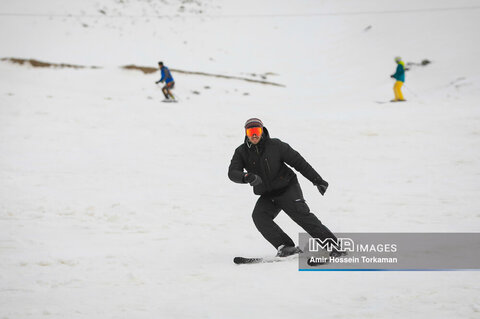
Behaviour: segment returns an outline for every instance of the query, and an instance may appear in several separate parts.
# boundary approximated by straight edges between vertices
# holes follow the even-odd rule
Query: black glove
[[[315,184],[316,185],[318,189],[322,196],[324,195],[329,185],[325,180],[321,179]]]
[[[155,84],[158,84],[159,82],[160,81],[156,81]]]
[[[389,76],[392,78],[394,78],[394,75]]]
[[[252,186],[256,186],[262,183],[262,180],[259,176],[255,174],[248,173],[246,174],[245,174],[243,178],[244,182],[248,183]]]

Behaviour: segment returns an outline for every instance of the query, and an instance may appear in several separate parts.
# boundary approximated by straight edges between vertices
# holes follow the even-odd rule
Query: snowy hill
[[[345,231],[450,232],[479,232],[480,146],[480,86],[479,45],[480,7],[477,1],[300,1],[120,1],[43,1],[1,1],[0,6],[0,56],[99,67],[95,69],[41,68],[0,61],[0,318],[153,318],[321,318],[426,318],[477,318],[479,311],[479,272],[392,272],[380,273],[336,272],[299,273],[296,262],[238,267],[231,262],[236,255],[267,256],[276,253],[255,229],[250,216],[256,199],[249,186],[230,183],[226,173],[233,151],[243,140],[243,122],[251,116],[261,117],[271,134],[291,144],[331,183],[325,198],[304,177],[298,176],[310,208],[335,232]],[[120,68],[128,64],[155,67],[158,60],[175,69],[257,79],[265,78],[285,87],[208,76],[174,73],[179,104],[160,103],[163,97],[157,82],[160,73],[149,74]],[[409,102],[378,104],[393,98],[394,55],[411,62],[403,92]],[[301,229],[282,213],[277,221],[293,238]],[[416,65],[426,58],[433,63],[424,66]]]

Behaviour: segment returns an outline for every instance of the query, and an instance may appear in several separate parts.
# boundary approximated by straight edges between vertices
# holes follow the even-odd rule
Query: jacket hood
[[[265,127],[263,127],[263,130],[262,137],[259,143],[257,144],[263,144],[265,141],[270,139],[269,133],[267,128]],[[245,134],[244,142],[247,146],[249,148],[253,145],[250,141],[246,135]]]

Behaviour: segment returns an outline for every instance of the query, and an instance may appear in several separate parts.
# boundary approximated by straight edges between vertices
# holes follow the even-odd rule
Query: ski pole
[[[404,84],[404,85],[410,93],[411,93],[416,97],[418,97],[418,95],[414,92],[407,86]]]

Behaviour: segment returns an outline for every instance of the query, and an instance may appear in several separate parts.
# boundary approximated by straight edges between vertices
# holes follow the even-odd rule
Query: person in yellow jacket
[[[402,57],[395,57],[395,61],[397,64],[396,72],[395,73],[391,75],[391,78],[397,79],[394,85],[394,89],[395,99],[391,101],[393,102],[402,101],[406,101],[403,96],[401,89],[405,81],[405,65],[401,58]]]

